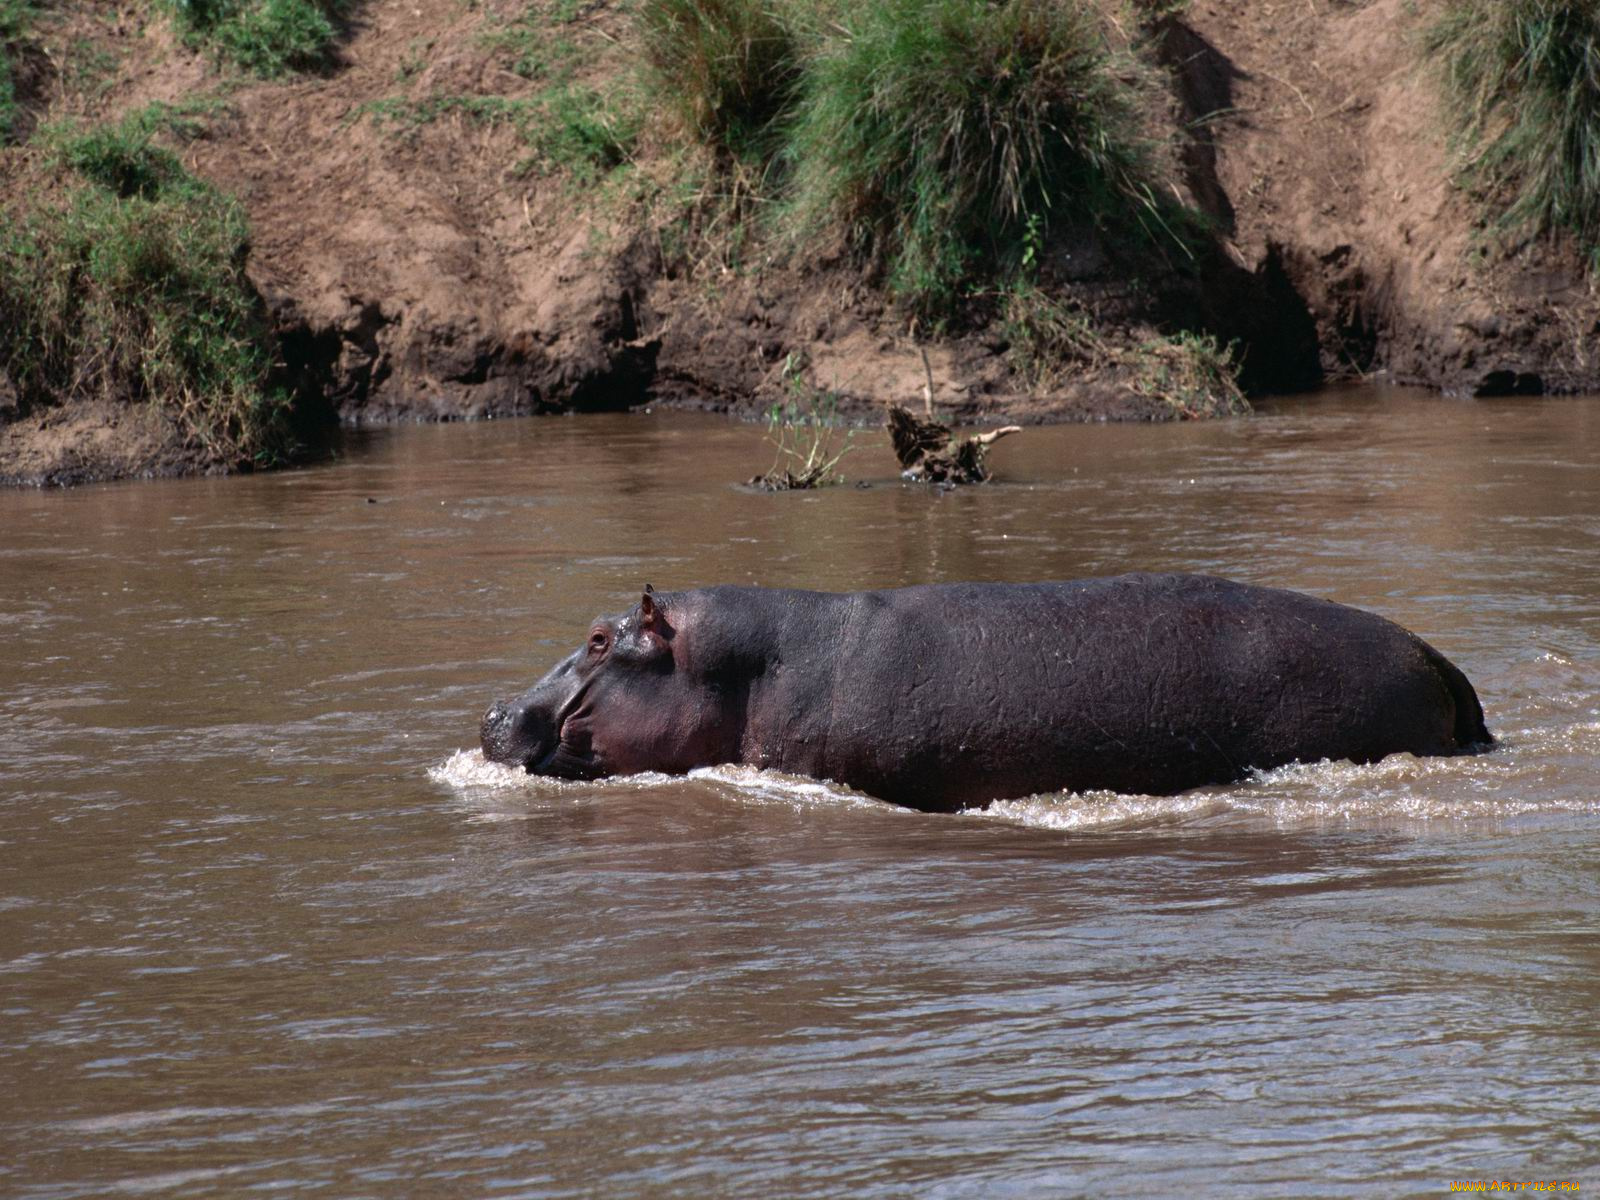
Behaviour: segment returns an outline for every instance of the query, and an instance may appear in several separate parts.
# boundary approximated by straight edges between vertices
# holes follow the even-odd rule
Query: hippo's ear
[[[641,598],[638,611],[637,634],[637,645],[651,659],[670,652],[669,640],[672,634],[665,611],[658,602],[652,589],[647,588]]]

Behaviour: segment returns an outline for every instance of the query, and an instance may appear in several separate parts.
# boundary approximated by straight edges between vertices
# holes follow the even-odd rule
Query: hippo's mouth
[[[522,768],[527,774],[573,780],[592,780],[607,773],[594,750],[587,722],[593,711],[584,703],[588,689],[584,687],[571,694],[553,715],[542,705],[524,700],[495,702],[485,714],[480,727],[480,744],[488,761]]]
[[[524,750],[518,750],[503,742],[484,741],[484,755],[489,761],[522,768],[529,775],[572,780],[589,780],[600,777],[604,773],[592,754],[575,746],[562,738],[541,741]]]
[[[530,758],[524,765],[529,774],[570,780],[585,781],[601,777],[605,773],[591,753],[576,749],[563,739],[557,741],[553,749],[536,761]]]
[[[567,729],[565,719],[555,723],[530,717],[526,710],[521,711],[501,701],[491,707],[483,719],[480,730],[480,743],[485,758],[490,762],[521,768],[529,774],[571,778],[583,778],[587,771],[583,763],[584,757],[564,734]]]
[[[556,779],[597,779],[605,773],[600,766],[589,738],[589,732],[582,724],[591,713],[583,704],[589,696],[587,685],[579,688],[555,715],[555,746],[542,756],[532,755],[523,763],[530,774],[546,774]]]
[[[529,774],[572,780],[592,780],[605,774],[592,749],[589,732],[581,725],[590,712],[582,706],[587,694],[587,688],[581,688],[557,713],[555,724],[556,735],[553,747],[540,756],[541,745],[523,763]]]

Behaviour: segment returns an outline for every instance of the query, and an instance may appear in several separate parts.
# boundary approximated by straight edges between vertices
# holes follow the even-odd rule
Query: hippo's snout
[[[480,723],[480,741],[485,757],[493,761],[504,761],[512,720],[512,711],[504,701],[497,700],[486,711]]]
[[[555,747],[557,739],[554,723],[535,707],[521,702],[500,700],[491,705],[484,715],[480,727],[480,742],[485,757],[493,762],[531,769],[549,755]]]

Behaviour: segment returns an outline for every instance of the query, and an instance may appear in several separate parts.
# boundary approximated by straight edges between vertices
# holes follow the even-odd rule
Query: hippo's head
[[[686,665],[687,639],[668,600],[647,587],[637,608],[617,617],[595,619],[586,642],[519,697],[495,702],[483,716],[480,733],[483,752],[490,761],[523,767],[530,773],[572,779],[588,779],[653,770],[677,773],[737,758],[737,730],[711,690],[695,682]]]

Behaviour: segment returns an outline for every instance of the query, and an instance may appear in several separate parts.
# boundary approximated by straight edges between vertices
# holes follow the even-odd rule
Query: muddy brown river
[[[1360,389],[1278,404],[1234,424],[1032,429],[996,448],[997,484],[943,495],[899,484],[877,440],[845,465],[873,486],[767,497],[729,486],[768,465],[761,430],[711,417],[647,414],[406,429],[370,436],[335,465],[262,477],[0,493],[0,1191],[5,1197],[196,1196],[906,1197],[1448,1195],[1452,1181],[1577,1182],[1600,1191],[1600,400],[1469,402]],[[1395,618],[1435,643],[1474,679],[1502,748],[1481,758],[1303,766],[1170,799],[1056,794],[944,818],[893,809],[843,789],[735,768],[578,785],[532,780],[481,761],[475,723],[488,699],[522,687],[638,592],[734,581],[848,590],[928,581],[1063,578],[1136,569],[1204,571],[1309,591]]]

